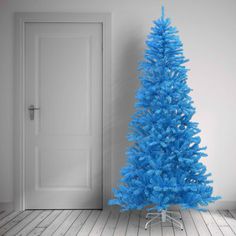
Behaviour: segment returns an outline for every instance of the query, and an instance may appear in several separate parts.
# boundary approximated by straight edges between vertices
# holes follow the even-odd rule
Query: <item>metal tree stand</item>
[[[155,220],[159,220],[158,219],[160,220],[155,223],[168,222],[173,223],[173,225],[182,230],[183,230],[183,224],[175,218],[170,216],[170,214],[175,215],[176,215],[179,220],[183,220],[182,219],[177,212],[171,211],[163,210],[160,212],[154,212],[156,213],[151,212],[146,214],[146,219],[152,218],[146,222],[145,226],[145,230],[147,230],[148,226]]]

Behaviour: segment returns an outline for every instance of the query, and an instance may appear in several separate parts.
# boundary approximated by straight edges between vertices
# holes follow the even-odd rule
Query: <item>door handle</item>
[[[34,114],[35,110],[40,110],[40,108],[38,107],[33,106],[35,105],[31,105],[28,107],[30,118],[30,120],[34,120]]]

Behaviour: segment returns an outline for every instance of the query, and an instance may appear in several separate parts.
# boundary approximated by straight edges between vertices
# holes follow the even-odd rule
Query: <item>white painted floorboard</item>
[[[186,233],[185,226],[183,230],[178,229],[180,228],[174,227],[173,226],[174,231],[174,235],[177,236],[186,236],[187,235]],[[180,213],[178,217],[179,217],[179,219],[182,217]],[[174,217],[173,213],[172,216],[173,217]]]
[[[27,235],[37,227],[37,225],[38,225],[53,211],[47,210],[43,211],[42,210],[41,214],[40,214],[32,221],[27,225],[17,234],[15,235],[18,236],[25,236]]]
[[[89,210],[84,210],[73,223],[66,233],[64,234],[67,236],[73,236],[77,235],[80,230],[86,221],[88,217],[91,213],[91,211]]]
[[[181,211],[181,214],[183,222],[184,227],[187,235],[196,236],[200,235],[199,234],[192,217],[189,211]]]
[[[235,221],[236,215],[233,216],[231,212],[233,211],[223,210],[222,210],[220,211],[221,215],[222,215],[229,226],[235,234],[236,236],[236,219]]]
[[[44,232],[40,235],[45,236],[53,235],[58,228],[62,225],[63,225],[64,222],[67,218],[72,212],[72,210],[64,210],[45,230]]]
[[[204,236],[211,236],[211,234],[202,216],[200,212],[192,210],[191,209],[190,213],[193,219],[195,225],[199,234],[199,235]]]
[[[150,226],[146,231],[145,228],[146,218],[145,220],[146,211],[142,211],[140,214],[140,220],[139,225],[138,236],[150,236],[150,229],[151,231]]]
[[[223,234],[219,227],[216,223],[214,219],[210,213],[211,212],[206,211],[208,212],[201,212],[201,214],[203,217],[204,221],[205,221],[208,228],[211,234],[215,236],[222,236]]]
[[[26,211],[22,212],[22,213],[18,215],[10,221],[3,225],[0,229],[0,235],[4,235],[9,231],[15,226],[20,223],[23,219],[32,213],[32,211]]]
[[[0,236],[4,235],[9,236],[52,236],[67,235],[74,236],[78,235],[81,236],[196,236],[216,236],[220,235],[229,236],[236,236],[236,210],[226,210],[199,212],[192,210],[179,212],[183,219],[184,229],[183,231],[174,227],[172,223],[157,224],[157,222],[153,222],[151,226],[146,230],[144,228],[146,221],[145,217],[146,211],[138,212],[139,211],[130,212],[125,212],[121,213],[114,209],[107,209],[103,211],[99,210],[29,210],[22,212],[8,212],[0,211]]]
[[[78,234],[76,235],[83,236],[89,235],[89,234],[91,231],[100,214],[101,214],[101,211],[97,210],[93,210],[87,219],[86,222],[81,228]]]
[[[125,212],[121,213],[120,212],[120,216],[115,230],[114,235],[115,236],[124,236],[126,235],[127,227],[129,221],[130,213],[128,212],[123,213]]]
[[[71,212],[71,213],[65,221],[64,219],[64,222],[60,224],[60,228],[59,226],[58,228],[53,235],[56,236],[61,236],[65,235],[65,234],[69,229],[71,225],[72,225],[82,212],[81,210],[75,210]]]
[[[9,230],[7,232],[5,235],[8,236],[13,236],[17,235],[17,233],[21,231],[42,212],[43,211],[39,211],[38,210],[34,211],[22,220],[19,222],[13,227]]]
[[[106,224],[102,233],[102,236],[109,236],[113,235],[115,230],[119,215],[119,212],[117,211],[111,211],[111,213]]]
[[[138,235],[139,223],[140,217],[140,213],[135,211],[136,212],[132,212],[130,216],[128,225],[126,235],[129,236],[134,236]]]
[[[97,236],[102,234],[103,230],[104,229],[107,222],[108,222],[108,218],[110,214],[110,211],[109,210],[105,210],[103,211],[102,211],[92,230],[89,235],[92,236]]]

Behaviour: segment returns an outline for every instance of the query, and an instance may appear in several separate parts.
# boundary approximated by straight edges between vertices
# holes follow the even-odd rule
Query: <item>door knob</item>
[[[36,110],[40,110],[40,108],[33,106],[35,105],[31,105],[28,107],[30,118],[30,120],[34,120],[34,111]]]

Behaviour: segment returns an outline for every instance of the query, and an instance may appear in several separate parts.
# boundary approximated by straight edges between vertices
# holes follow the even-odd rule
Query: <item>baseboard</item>
[[[213,210],[221,210],[225,209],[230,210],[235,210],[236,208],[236,201],[217,201],[217,202],[210,204],[209,205],[206,209]],[[11,202],[0,202],[0,210],[14,211],[13,203]],[[106,208],[108,208],[119,211],[121,209],[117,206],[110,206]],[[172,210],[177,210],[180,208],[177,206],[173,206],[169,208]]]
[[[205,207],[206,209],[211,210],[236,210],[236,201],[220,201],[220,200],[210,204],[206,207]],[[120,211],[120,207],[116,205],[112,206],[108,206],[107,208],[111,209],[113,211]],[[179,206],[172,206],[168,209],[171,210],[176,211],[180,209]]]
[[[231,210],[235,210],[236,208],[236,201],[221,201],[219,200],[214,203],[209,204],[207,207],[203,207],[206,209],[211,210],[226,210],[224,209]],[[179,210],[179,207],[177,206],[173,206],[169,208],[172,210]]]
[[[212,210],[221,210],[225,209],[230,210],[235,210],[236,208],[236,201],[221,201],[219,200],[214,203],[210,204],[209,205],[207,208],[207,209]]]
[[[11,202],[0,202],[0,210],[9,211],[13,211],[14,210],[13,203]]]

